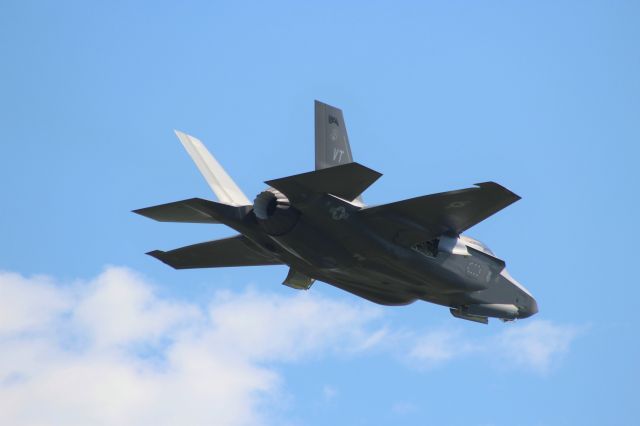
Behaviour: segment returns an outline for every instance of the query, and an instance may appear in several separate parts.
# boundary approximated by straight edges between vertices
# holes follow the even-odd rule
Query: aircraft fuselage
[[[501,274],[504,264],[501,260],[464,245],[458,237],[441,237],[439,247],[431,253],[409,248],[383,237],[355,215],[361,207],[327,194],[296,204],[301,213],[293,229],[281,236],[269,236],[261,235],[253,242],[270,251],[284,263],[310,277],[330,284],[379,304],[390,305],[405,305],[420,299],[456,309],[466,309],[470,306],[483,305],[499,305],[483,308],[492,316],[508,319],[527,317],[538,311],[535,302],[528,292]],[[514,306],[511,310],[500,305]]]
[[[256,196],[252,203],[202,143],[195,137],[176,131],[177,135],[220,202],[193,198],[135,210],[139,214],[163,222],[222,223],[238,231],[239,235],[191,245],[168,251],[154,250],[148,254],[177,269],[287,264],[290,268],[284,284],[297,289],[308,290],[316,279],[380,304],[403,305],[422,300],[450,307],[454,317],[485,323],[492,317],[509,320],[531,316],[537,312],[537,302],[527,290],[508,274],[504,262],[482,243],[463,234],[468,229],[521,198],[496,182],[477,183],[474,187],[416,197],[375,206],[364,206],[361,194],[380,177],[381,173],[354,162],[342,111],[329,105],[315,101],[315,170],[264,182],[270,187]]]

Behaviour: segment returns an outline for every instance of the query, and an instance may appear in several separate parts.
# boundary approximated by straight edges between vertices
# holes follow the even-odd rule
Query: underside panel
[[[403,292],[393,292],[379,291],[372,288],[367,288],[366,285],[342,281],[341,282],[329,281],[325,281],[329,284],[375,303],[390,306],[398,306],[411,304],[417,300],[415,296],[407,294]]]

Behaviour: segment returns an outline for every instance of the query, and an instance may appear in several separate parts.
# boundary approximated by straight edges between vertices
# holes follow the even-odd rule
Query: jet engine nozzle
[[[290,205],[288,198],[280,192],[270,187],[269,189],[258,194],[254,201],[253,210],[257,221],[267,234],[274,236],[282,235],[290,231],[298,221],[299,211]]]

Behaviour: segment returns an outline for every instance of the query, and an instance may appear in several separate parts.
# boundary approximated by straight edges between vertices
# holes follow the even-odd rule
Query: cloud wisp
[[[572,342],[579,334],[580,330],[577,326],[556,324],[552,321],[532,319],[520,324],[509,324],[501,331],[487,338],[481,339],[465,335],[457,328],[444,328],[431,330],[422,334],[415,334],[413,343],[405,358],[413,366],[419,369],[432,369],[452,360],[470,356],[487,358],[500,361],[500,368],[517,368],[544,375],[549,373],[562,357],[567,353]]]
[[[254,425],[266,422],[264,406],[286,392],[285,380],[277,370],[282,363],[308,362],[330,356],[364,356],[373,350],[397,355],[399,349],[415,364],[433,367],[466,355],[483,353],[488,347],[475,343],[459,343],[473,340],[454,330],[433,330],[421,335],[414,332],[398,332],[384,322],[383,308],[355,300],[349,303],[308,293],[300,293],[286,297],[249,290],[239,293],[222,291],[202,305],[158,297],[151,284],[127,268],[109,267],[92,281],[66,284],[41,276],[27,278],[15,273],[0,273],[0,424],[79,424],[179,424]],[[500,347],[503,356],[515,367],[547,372],[557,357],[568,350],[576,331],[545,321],[531,321],[522,326],[508,327],[492,337],[492,344]],[[326,385],[323,392],[326,400],[339,397],[339,389]]]

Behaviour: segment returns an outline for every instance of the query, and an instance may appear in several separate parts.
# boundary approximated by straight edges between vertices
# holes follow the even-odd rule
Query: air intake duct
[[[277,236],[285,234],[291,230],[298,221],[299,211],[290,205],[288,198],[280,192],[271,188],[258,194],[254,201],[253,212],[259,224],[268,235]]]

